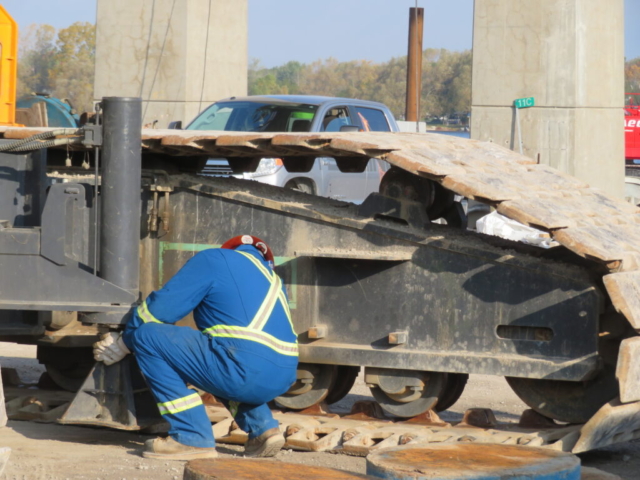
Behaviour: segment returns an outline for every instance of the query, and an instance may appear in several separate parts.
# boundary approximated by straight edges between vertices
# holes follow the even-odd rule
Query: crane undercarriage
[[[94,367],[87,350],[100,331],[120,329],[139,300],[162,285],[197,251],[219,247],[228,237],[250,232],[266,239],[276,254],[276,269],[285,282],[300,346],[299,378],[287,393],[275,400],[279,408],[299,410],[337,402],[349,392],[360,370],[377,403],[391,418],[414,418],[451,407],[462,393],[469,374],[500,375],[539,417],[579,432],[572,441],[547,441],[556,448],[579,451],[636,437],[640,428],[639,303],[638,243],[640,227],[637,207],[609,197],[571,177],[493,144],[433,135],[354,133],[318,134],[262,134],[144,130],[119,126],[129,105],[126,101],[124,111],[110,117],[105,109],[104,141],[85,132],[58,132],[53,137],[66,140],[74,156],[60,163],[59,143],[45,155],[31,135],[48,133],[46,129],[3,128],[4,144],[25,145],[37,153],[0,153],[0,171],[7,171],[5,185],[19,185],[12,194],[24,211],[18,216],[16,203],[0,197],[0,255],[0,339],[38,344],[40,357],[54,382],[79,393],[60,421],[64,423],[87,423],[132,429],[143,427],[143,386],[132,361],[117,367]],[[208,158],[227,158],[234,172],[256,170],[261,157],[281,158],[288,171],[308,171],[317,157],[334,157],[343,173],[362,171],[372,156],[391,163],[378,193],[355,205],[243,180],[198,175]],[[506,216],[548,233],[560,246],[547,250],[468,231],[461,198],[482,202]],[[82,168],[76,158],[96,167],[96,175]]]

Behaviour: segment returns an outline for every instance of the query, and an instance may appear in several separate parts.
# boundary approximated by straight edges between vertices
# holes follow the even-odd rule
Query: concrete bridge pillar
[[[234,95],[241,96],[247,94],[247,0],[97,0],[96,70],[94,94],[96,101],[106,96],[139,97],[143,99],[143,125],[157,121],[156,128],[164,128],[173,120],[189,121],[200,111],[214,101]]]
[[[536,106],[519,110],[524,154],[582,179],[616,196],[623,196],[624,180],[624,9],[624,0],[475,0],[473,53],[472,138],[498,143],[518,151],[519,144],[515,126],[514,99],[534,96]]]

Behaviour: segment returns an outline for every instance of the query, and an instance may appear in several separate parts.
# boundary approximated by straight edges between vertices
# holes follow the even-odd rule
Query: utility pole
[[[408,53],[407,62],[407,84],[406,101],[405,120],[419,122],[420,104],[422,61],[423,26],[424,22],[424,8],[415,8],[410,8],[409,23]],[[417,132],[419,127],[417,122],[416,124]]]

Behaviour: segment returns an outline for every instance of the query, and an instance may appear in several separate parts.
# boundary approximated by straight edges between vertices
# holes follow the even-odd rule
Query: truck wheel
[[[295,190],[304,193],[314,195],[315,191],[313,184],[308,180],[298,178],[300,179],[295,179],[291,180],[285,184],[284,188]]]

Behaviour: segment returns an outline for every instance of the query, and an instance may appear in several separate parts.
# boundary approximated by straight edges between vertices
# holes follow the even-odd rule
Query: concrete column
[[[624,19],[624,0],[475,0],[473,55],[473,80],[471,138],[499,143],[519,151],[513,103],[516,98],[535,97],[535,107],[520,110],[524,154],[582,179],[614,195],[622,197],[624,185]]]
[[[164,128],[173,120],[189,121],[212,102],[226,97],[247,95],[247,0],[97,0],[96,67],[94,96],[97,101],[105,96],[139,97],[143,99],[143,125],[157,121],[156,128]]]

